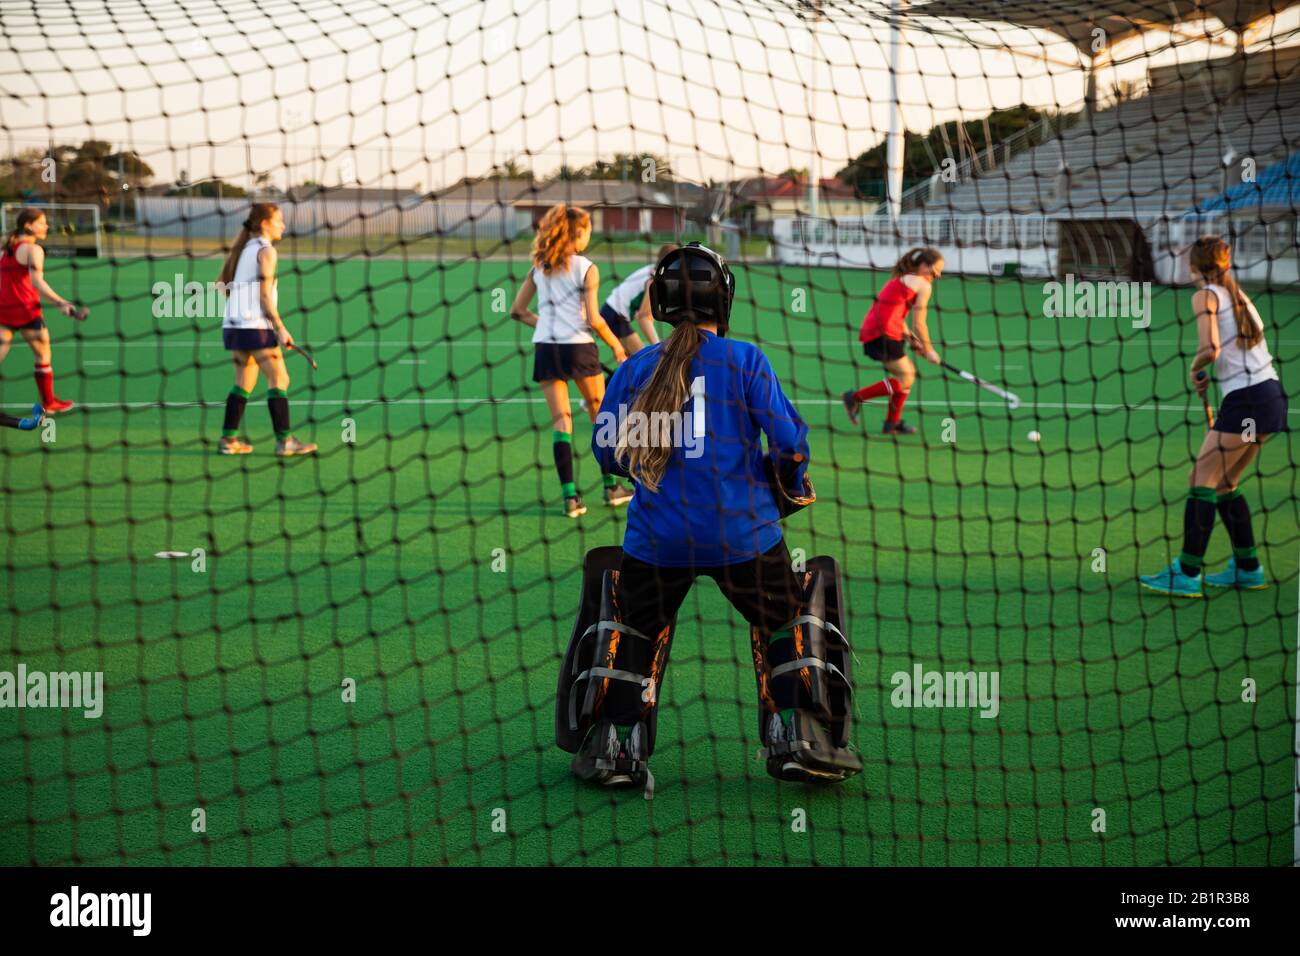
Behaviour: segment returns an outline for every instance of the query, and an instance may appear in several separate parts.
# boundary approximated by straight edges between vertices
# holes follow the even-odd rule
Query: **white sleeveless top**
[[[532,343],[551,343],[578,344],[595,342],[589,330],[589,318],[586,314],[584,289],[585,277],[592,264],[590,260],[580,254],[569,257],[566,270],[555,269],[548,273],[537,266],[531,272],[537,291],[539,306],[538,312],[539,320],[532,338]]]
[[[261,287],[258,257],[262,249],[270,247],[271,243],[262,236],[250,238],[241,253],[227,294],[223,324],[223,328],[274,330],[274,325],[263,312],[260,295]],[[271,296],[278,309],[278,280],[272,286]]]
[[[652,264],[639,268],[622,281],[609,295],[606,302],[615,312],[626,318],[632,319],[646,292],[646,286],[656,267]]]
[[[1278,378],[1266,341],[1262,339],[1253,347],[1245,349],[1238,335],[1233,298],[1223,286],[1208,283],[1205,288],[1215,295],[1217,302],[1217,322],[1220,344],[1219,355],[1215,362],[1215,377],[1223,394]],[[1247,297],[1246,301],[1251,320],[1259,329],[1263,330],[1263,322],[1252,302]]]

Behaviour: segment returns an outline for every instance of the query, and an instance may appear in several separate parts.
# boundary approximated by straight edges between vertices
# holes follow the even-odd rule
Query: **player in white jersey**
[[[600,313],[623,345],[629,355],[634,354],[647,345],[657,344],[659,339],[651,312],[648,290],[655,265],[671,252],[681,247],[671,242],[660,247],[653,262],[636,270],[620,282],[609,295],[601,308]],[[645,339],[631,323],[634,319]]]
[[[249,454],[253,447],[238,437],[239,427],[248,397],[256,384],[259,368],[269,383],[268,405],[277,441],[276,456],[285,457],[315,453],[317,445],[298,441],[291,433],[287,392],[289,377],[281,348],[293,348],[293,339],[279,316],[276,276],[277,253],[272,244],[283,236],[286,227],[280,209],[273,203],[253,204],[218,278],[227,296],[223,324],[223,338],[226,349],[231,352],[235,369],[235,384],[227,398],[220,449],[222,454]]]
[[[1199,288],[1191,300],[1198,327],[1199,348],[1191,363],[1191,384],[1203,398],[1211,382],[1207,370],[1211,365],[1224,397],[1212,428],[1208,431],[1189,478],[1190,491],[1185,505],[1183,553],[1159,574],[1141,577],[1142,586],[1163,593],[1192,598],[1203,597],[1203,585],[1258,590],[1268,585],[1256,551],[1249,507],[1237,485],[1270,436],[1287,429],[1287,402],[1264,337],[1264,324],[1254,305],[1239,288],[1232,274],[1230,245],[1215,235],[1197,239],[1190,252],[1191,273]],[[1229,535],[1233,553],[1224,572],[1203,576],[1204,558],[1214,525],[1216,509]]]
[[[534,329],[534,381],[540,384],[552,419],[554,459],[564,499],[565,514],[574,519],[587,511],[574,479],[572,444],[573,424],[567,383],[572,379],[582,396],[587,411],[594,423],[606,386],[592,332],[609,346],[619,364],[627,359],[625,349],[596,308],[600,270],[583,255],[592,233],[590,214],[580,208],[559,204],[551,208],[540,221],[532,252],[533,265],[511,308],[511,317]],[[632,498],[631,492],[620,486],[615,475],[603,471],[605,503],[619,506]],[[531,312],[533,296],[538,298],[539,312]]]

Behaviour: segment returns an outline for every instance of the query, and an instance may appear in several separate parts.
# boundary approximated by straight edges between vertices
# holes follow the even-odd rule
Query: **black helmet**
[[[726,334],[735,288],[735,279],[721,255],[695,241],[670,252],[661,259],[654,270],[650,290],[651,311],[655,319],[675,326],[686,315],[694,316],[696,321],[711,321],[717,323],[720,334]]]

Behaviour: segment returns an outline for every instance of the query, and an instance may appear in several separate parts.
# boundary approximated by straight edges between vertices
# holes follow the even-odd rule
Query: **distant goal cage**
[[[93,204],[69,204],[30,202],[8,202],[0,206],[0,227],[6,235],[13,227],[21,210],[25,208],[36,208],[44,212],[49,223],[49,232],[42,245],[48,255],[64,257],[99,257],[103,255],[100,207]]]

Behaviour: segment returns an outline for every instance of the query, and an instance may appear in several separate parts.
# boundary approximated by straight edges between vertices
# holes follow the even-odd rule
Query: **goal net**
[[[0,35],[0,198],[6,235],[25,205],[48,215],[46,282],[91,315],[74,324],[46,305],[54,389],[74,406],[27,430],[0,428],[4,616],[0,628],[0,864],[498,864],[1287,865],[1296,861],[1298,454],[1278,397],[1300,383],[1296,173],[1300,134],[1299,7],[1176,3],[1142,10],[1084,2],[702,0],[694,3],[526,2],[120,0],[109,7],[6,5]],[[581,605],[584,555],[623,542],[654,492],[614,505],[593,448],[594,421],[577,381],[624,382],[634,371],[595,333],[596,361],[533,346],[539,296],[517,308],[539,223],[560,202],[589,212],[598,301],[645,345],[673,329],[637,319],[646,274],[664,245],[698,240],[726,256],[737,283],[727,343],[757,345],[804,424],[817,501],[777,523],[797,576],[824,555],[841,569],[838,627],[851,647],[851,745],[863,771],[837,784],[807,785],[769,776],[748,623],[705,575],[680,604],[670,657],[643,701],[657,709],[653,795],[579,781],[556,741],[557,685]],[[1279,382],[1245,401],[1226,363],[1204,365],[1191,251],[1209,233],[1225,239],[1236,283],[1258,312]],[[284,381],[237,361],[273,341],[232,335],[219,274],[242,226],[263,202],[279,207],[275,301],[298,350],[284,351]],[[888,309],[893,269],[907,250],[929,245],[943,256],[923,322],[935,354],[884,331],[868,355],[859,328]],[[713,541],[701,514],[757,523],[771,508],[765,483],[726,501],[702,491],[652,529],[666,540]],[[3,411],[18,420],[40,396],[17,334],[0,366]],[[1211,431],[1190,374],[1203,366],[1231,454],[1192,472]],[[1220,588],[1190,576],[1182,597],[1140,583],[1194,557]],[[705,417],[704,448],[726,444],[722,418]],[[818,678],[807,664],[795,670],[807,696]]]

